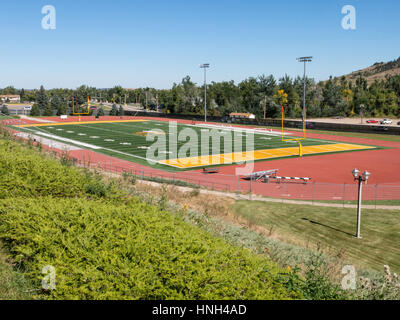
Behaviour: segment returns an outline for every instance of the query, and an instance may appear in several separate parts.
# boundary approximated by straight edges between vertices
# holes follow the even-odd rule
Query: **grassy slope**
[[[327,207],[322,209],[317,207],[252,201],[238,201],[230,208],[235,214],[246,219],[253,225],[257,225],[269,230],[273,228],[277,234],[298,244],[314,246],[319,243],[326,248],[333,248],[338,251],[343,250],[346,256],[355,264],[377,270],[381,270],[384,264],[389,264],[395,271],[400,272],[400,216],[398,211],[381,212],[373,210],[363,210],[361,231],[362,239],[358,239],[354,237],[356,225],[356,211],[352,209],[332,208]]]
[[[184,221],[182,217],[145,203],[124,193],[114,185],[105,185],[94,177],[79,173],[78,169],[61,166],[56,160],[44,159],[35,151],[11,141],[0,140],[0,178],[2,190],[7,190],[0,201],[0,239],[16,265],[23,271],[24,277],[12,270],[5,260],[0,260],[2,278],[9,279],[1,287],[6,298],[20,297],[19,282],[31,281],[36,289],[40,288],[42,266],[53,265],[57,273],[57,290],[50,292],[50,298],[61,299],[223,299],[286,299],[298,297],[297,293],[291,293],[275,279],[277,273],[284,271],[264,257],[253,254],[246,250],[231,245]]]

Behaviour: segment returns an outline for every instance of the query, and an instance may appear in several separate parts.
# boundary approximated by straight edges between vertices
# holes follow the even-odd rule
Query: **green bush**
[[[302,297],[296,290],[287,290],[279,280],[282,269],[265,258],[231,245],[184,221],[182,217],[159,208],[167,208],[166,199],[162,199],[158,206],[147,204],[135,197],[129,197],[115,182],[105,183],[100,175],[69,166],[64,166],[57,160],[48,158],[36,151],[9,140],[0,140],[0,187],[2,191],[0,199],[0,239],[11,256],[14,264],[33,285],[30,292],[38,292],[37,298],[62,299],[286,299]],[[40,291],[43,276],[42,267],[52,265],[56,271],[56,289],[52,291]]]
[[[42,154],[31,149],[23,146],[10,140],[0,140],[0,188],[2,191],[0,194],[0,199],[12,197],[29,197],[49,196],[65,198],[92,196],[113,198],[118,197],[118,192],[113,184],[105,184],[101,179],[100,175],[96,175],[88,172],[84,174],[77,169],[73,167],[66,154],[62,153],[61,163],[57,160],[48,158],[44,158]]]
[[[19,197],[34,197],[46,195],[51,195],[59,197],[74,197],[84,195],[84,189],[85,181],[80,173],[76,169],[63,166],[57,161],[49,159],[45,160],[40,154],[26,148],[14,142],[5,140],[0,140],[0,190],[1,188],[0,198]]]
[[[56,268],[56,290],[48,292],[49,299],[286,299],[300,297],[295,291],[289,292],[277,279],[277,275],[283,271],[266,259],[253,254],[248,250],[237,248],[185,222],[180,218],[134,199],[125,205],[115,205],[97,200],[87,201],[83,199],[55,199],[50,196],[37,199],[12,199],[0,200],[0,239],[4,242],[15,261],[36,284],[40,288],[42,268],[48,264]]]

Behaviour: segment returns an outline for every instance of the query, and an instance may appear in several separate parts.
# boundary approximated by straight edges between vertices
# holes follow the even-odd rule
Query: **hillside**
[[[345,76],[347,80],[354,82],[360,75],[367,79],[368,85],[376,80],[386,79],[384,78],[389,75],[393,76],[396,75],[400,75],[400,56],[399,59],[388,62],[378,62],[371,66],[351,73]]]
[[[152,205],[126,193],[115,181],[105,182],[96,174],[66,165],[40,153],[40,149],[34,150],[32,145],[25,146],[6,138],[0,140],[0,178],[2,191],[0,198],[0,300],[21,297],[28,290],[20,288],[20,283],[36,294],[25,298],[42,299],[122,299],[159,300],[169,299],[188,300],[229,299],[283,299],[302,298],[301,294],[281,281],[282,275],[291,276],[290,271],[281,269],[267,258],[240,247],[232,245],[184,221],[185,212],[168,212],[160,206]],[[41,290],[42,269],[46,265],[57,271],[56,288],[52,291]]]

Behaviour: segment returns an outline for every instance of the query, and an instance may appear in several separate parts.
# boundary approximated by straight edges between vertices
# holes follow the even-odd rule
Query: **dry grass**
[[[226,222],[232,223],[238,226],[246,228],[273,239],[300,246],[313,250],[320,250],[331,255],[337,255],[338,253],[329,247],[322,249],[318,243],[311,242],[308,240],[302,240],[295,236],[281,232],[273,225],[266,227],[261,226],[253,222],[252,219],[247,219],[236,214],[232,210],[233,206],[237,201],[230,197],[225,197],[207,193],[200,192],[199,190],[191,190],[188,188],[179,187],[168,185],[162,185],[151,182],[137,182],[134,189],[159,198],[164,197],[168,201],[180,205],[185,209],[190,209],[199,213],[207,217],[217,217]]]
[[[20,300],[29,299],[30,297],[28,293],[28,284],[27,280],[23,277],[22,273],[13,270],[13,266],[11,262],[7,259],[7,255],[0,243],[0,300]]]
[[[273,226],[264,227],[251,220],[234,213],[236,200],[232,198],[199,192],[199,190],[191,190],[188,188],[165,185],[144,181],[146,182],[137,182],[134,187],[136,191],[140,191],[157,198],[163,198],[172,203],[181,205],[185,209],[191,209],[207,217],[216,217],[225,222],[251,230],[268,238],[278,240],[285,243],[306,248],[314,252],[322,253],[333,258],[332,260],[326,263],[326,275],[334,282],[339,281],[341,275],[340,271],[346,257],[345,251],[328,246],[323,247],[321,243],[312,242],[309,240],[304,240],[298,237],[282,231],[278,226]],[[276,252],[272,254],[269,247],[265,247],[261,253],[265,254],[270,257],[273,261],[280,263],[280,258],[275,256]],[[307,268],[305,261],[301,262],[299,261],[297,265],[303,273]],[[283,263],[281,267],[287,267]],[[217,231],[219,227],[215,226]]]

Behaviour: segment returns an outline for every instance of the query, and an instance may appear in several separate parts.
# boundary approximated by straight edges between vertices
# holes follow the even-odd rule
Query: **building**
[[[7,107],[10,115],[30,115],[31,110],[32,106],[30,105],[11,105],[5,104]],[[0,106],[1,108],[1,104]]]
[[[4,103],[6,102],[9,103],[20,103],[21,99],[20,100],[20,95],[0,95],[0,101]]]

